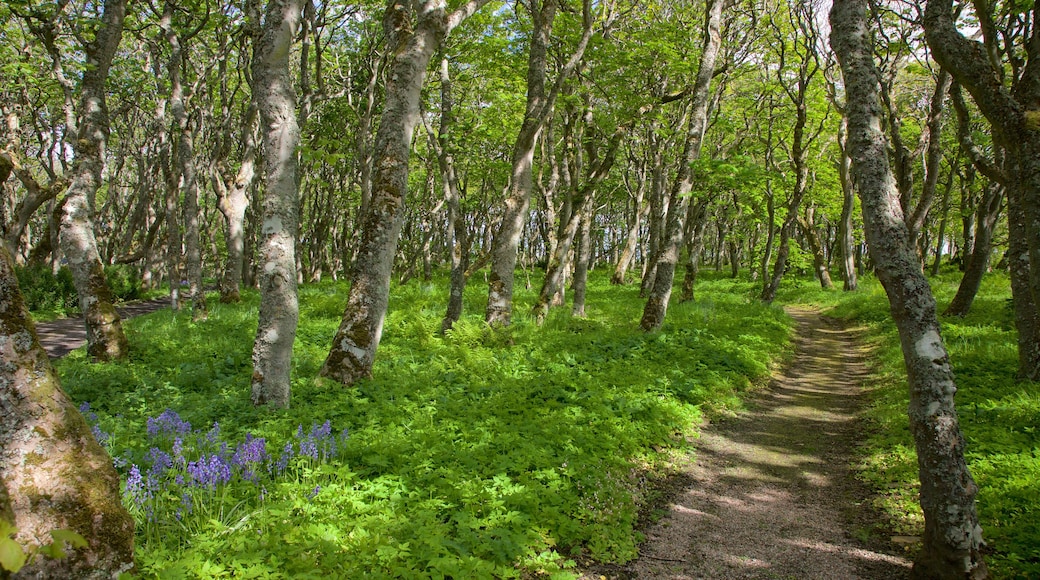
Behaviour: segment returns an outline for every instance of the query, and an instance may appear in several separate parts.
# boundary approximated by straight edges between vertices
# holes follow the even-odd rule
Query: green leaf
[[[0,540],[0,567],[12,573],[20,570],[24,565],[26,561],[26,555],[20,545],[12,539],[4,535]]]
[[[88,544],[84,537],[74,531],[66,529],[58,529],[50,531],[50,533],[55,543],[65,542],[77,549],[86,548]]]

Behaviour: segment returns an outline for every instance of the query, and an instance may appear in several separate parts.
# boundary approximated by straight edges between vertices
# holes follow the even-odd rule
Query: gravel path
[[[795,358],[784,373],[750,403],[748,413],[704,428],[694,458],[681,477],[686,483],[669,505],[665,516],[650,528],[639,559],[610,574],[594,573],[591,578],[752,579],[890,579],[906,577],[910,564],[893,544],[871,532],[876,521],[864,501],[865,489],[853,479],[849,466],[853,447],[861,435],[856,417],[863,400],[861,386],[867,378],[864,350],[857,344],[854,334],[812,310],[789,309],[798,324]]]
[[[86,331],[83,319],[79,317],[62,319],[36,324],[37,335],[41,344],[51,359],[60,358],[79,347],[84,345],[86,341]],[[169,306],[169,298],[159,298],[154,300],[128,303],[117,307],[117,311],[123,320],[137,316],[150,313]]]

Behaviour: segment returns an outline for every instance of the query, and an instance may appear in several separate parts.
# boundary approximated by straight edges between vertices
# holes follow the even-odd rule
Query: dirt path
[[[41,344],[51,359],[60,358],[86,343],[86,332],[83,319],[79,317],[62,319],[36,324],[37,334]],[[122,319],[126,319],[156,311],[169,305],[169,299],[165,298],[146,301],[127,303],[116,308]]]
[[[787,369],[736,418],[706,427],[698,443],[694,462],[687,468],[688,484],[672,501],[665,516],[650,528],[639,559],[627,566],[621,577],[646,578],[705,579],[888,579],[905,577],[910,563],[900,556],[885,553],[863,541],[870,536],[871,512],[863,503],[864,490],[853,478],[848,465],[858,433],[856,415],[862,403],[861,386],[867,377],[863,349],[857,345],[852,332],[810,310],[789,309],[798,324],[795,358]],[[899,552],[883,539],[872,540],[881,550]]]

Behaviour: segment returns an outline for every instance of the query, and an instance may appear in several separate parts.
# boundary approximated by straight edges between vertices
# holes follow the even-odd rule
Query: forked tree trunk
[[[811,206],[807,208],[804,222],[800,224],[803,233],[809,246],[813,258],[814,268],[822,289],[827,290],[834,288],[827,265],[826,257],[824,253],[824,249],[816,229],[815,219],[815,208]]]
[[[362,218],[360,244],[344,315],[320,374],[348,386],[370,375],[387,310],[392,265],[405,215],[404,209],[412,135],[420,114],[419,104],[424,77],[430,60],[445,36],[464,19],[484,5],[488,0],[473,0],[447,15],[445,0],[425,0],[414,11],[407,6],[391,0],[383,20],[388,48],[395,53],[385,91],[386,100],[375,141],[373,190],[370,206]]]
[[[981,552],[982,534],[975,508],[976,487],[964,459],[964,440],[960,431],[953,398],[956,388],[948,356],[942,340],[933,297],[914,247],[910,245],[897,190],[888,163],[885,137],[881,131],[877,71],[874,63],[869,20],[870,9],[867,0],[835,0],[830,15],[832,30],[830,39],[842,69],[846,88],[849,129],[849,153],[863,208],[868,243],[880,279],[888,294],[891,310],[899,332],[910,388],[909,422],[917,453],[921,486],[920,499],[925,518],[923,545],[914,563],[913,576],[920,578],[985,578],[988,574]]]
[[[514,146],[510,181],[507,191],[502,221],[493,239],[488,301],[484,318],[490,325],[505,326],[511,322],[514,271],[516,267],[518,249],[528,215],[533,184],[533,169],[534,155],[539,135],[550,115],[564,82],[575,69],[582,58],[592,34],[592,9],[590,0],[583,1],[584,32],[575,51],[558,75],[553,87],[546,91],[546,71],[549,57],[550,35],[560,0],[544,0],[530,3],[534,29],[530,41],[527,78],[527,102],[524,118]]]
[[[109,579],[133,568],[134,522],[121,503],[119,478],[108,455],[95,439],[86,421],[64,392],[44,350],[39,344],[33,322],[18,287],[12,260],[6,249],[0,246],[0,358],[5,362],[0,369],[0,484],[0,519],[9,519],[18,530],[14,538],[24,551],[40,548],[53,541],[50,532],[57,530],[71,530],[87,540],[87,547],[71,550],[65,558],[55,559],[38,556],[18,573],[20,578],[62,578]]]
[[[121,38],[126,9],[126,0],[105,0],[103,18],[94,40],[83,46],[87,60],[96,64],[84,71],[80,88],[81,94],[78,125],[73,142],[76,160],[72,169],[71,184],[66,195],[61,216],[60,243],[73,277],[86,326],[88,354],[95,360],[103,361],[126,358],[129,348],[120,318],[113,305],[114,297],[108,285],[98,251],[93,228],[94,218],[94,198],[101,184],[106,142],[109,130],[105,94],[105,85],[111,63]]]
[[[253,405],[290,406],[290,376],[292,352],[298,321],[296,250],[299,208],[299,184],[297,150],[301,136],[296,116],[296,97],[289,69],[290,50],[300,23],[303,0],[269,0],[263,26],[256,38],[252,67],[254,83],[254,98],[261,118],[264,143],[266,190],[263,202],[263,220],[260,232],[259,263],[260,306],[258,327],[253,347],[251,397]]]
[[[453,150],[450,139],[454,123],[454,104],[448,58],[442,58],[440,68],[441,92],[441,118],[437,137],[438,161],[448,212],[448,228],[447,243],[451,250],[450,263],[451,267],[450,278],[449,298],[446,310],[441,326],[441,333],[450,330],[461,317],[463,310],[463,298],[467,279],[466,270],[469,264],[469,252],[470,238],[463,209],[460,202],[460,190],[454,160]]]
[[[683,159],[672,195],[672,200],[662,245],[657,254],[653,287],[649,294],[640,323],[642,329],[649,332],[660,328],[665,318],[671,293],[675,270],[683,240],[685,215],[693,182],[691,165],[699,156],[704,133],[706,129],[711,93],[710,84],[715,72],[715,65],[722,43],[721,29],[723,0],[711,0],[705,14],[702,42],[702,51],[697,75],[692,93],[692,107]]]
[[[693,301],[695,297],[695,288],[704,246],[704,235],[709,217],[706,200],[700,200],[695,205],[691,206],[687,223],[689,240],[688,247],[688,254],[681,296],[681,302]]]
[[[255,131],[257,112],[255,104],[250,107],[242,126],[243,154],[242,163],[231,184],[226,184],[220,172],[216,171],[213,178],[218,194],[218,208],[224,217],[227,230],[227,259],[220,284],[220,302],[225,303],[236,303],[240,301],[240,289],[243,277],[245,240],[245,217],[249,204],[247,192],[252,185],[255,175],[256,154]]]

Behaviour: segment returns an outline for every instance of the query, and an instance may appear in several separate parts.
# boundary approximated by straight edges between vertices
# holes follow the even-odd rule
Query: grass
[[[980,490],[977,498],[978,512],[990,552],[986,559],[995,578],[1040,578],[1040,384],[1016,379],[1017,351],[1007,276],[996,272],[987,276],[970,313],[966,318],[942,317],[942,331],[957,380],[956,403],[962,430],[967,441],[967,461]],[[875,348],[873,403],[867,414],[872,432],[861,453],[859,475],[878,492],[877,505],[889,518],[896,533],[918,535],[923,529],[923,519],[917,501],[918,490],[916,457],[907,424],[908,391],[897,333],[889,313],[887,299],[877,280],[865,279],[857,293],[822,292],[805,280],[788,285],[780,299],[829,307],[832,315],[866,325]],[[930,280],[941,312],[952,299],[961,276],[952,270]]]
[[[189,313],[160,312],[127,322],[133,355],[126,363],[88,364],[81,349],[57,364],[64,386],[77,403],[88,403],[128,484],[125,500],[138,522],[138,568],[143,577],[257,578],[398,577],[572,577],[576,558],[624,563],[637,555],[636,517],[653,493],[653,480],[668,474],[670,457],[684,449],[704,413],[727,413],[739,408],[742,394],[768,377],[771,367],[790,352],[791,322],[779,308],[760,305],[753,284],[706,276],[695,302],[671,306],[664,329],[650,334],[637,331],[643,303],[635,287],[611,287],[598,271],[589,283],[587,318],[571,318],[569,308],[552,312],[540,328],[525,315],[535,293],[519,286],[513,326],[494,332],[480,320],[487,289],[478,277],[464,296],[467,315],[445,337],[436,334],[446,301],[446,279],[395,287],[373,378],[349,388],[314,380],[345,304],[346,284],[328,282],[301,288],[301,322],[295,347],[292,409],[278,412],[249,405],[250,358],[259,297],[247,292],[241,305],[210,304],[210,319],[192,323]],[[180,425],[188,428],[164,432],[156,424]],[[320,440],[323,452],[309,453]],[[203,464],[214,469],[199,476]],[[246,462],[246,447],[256,453]]]

